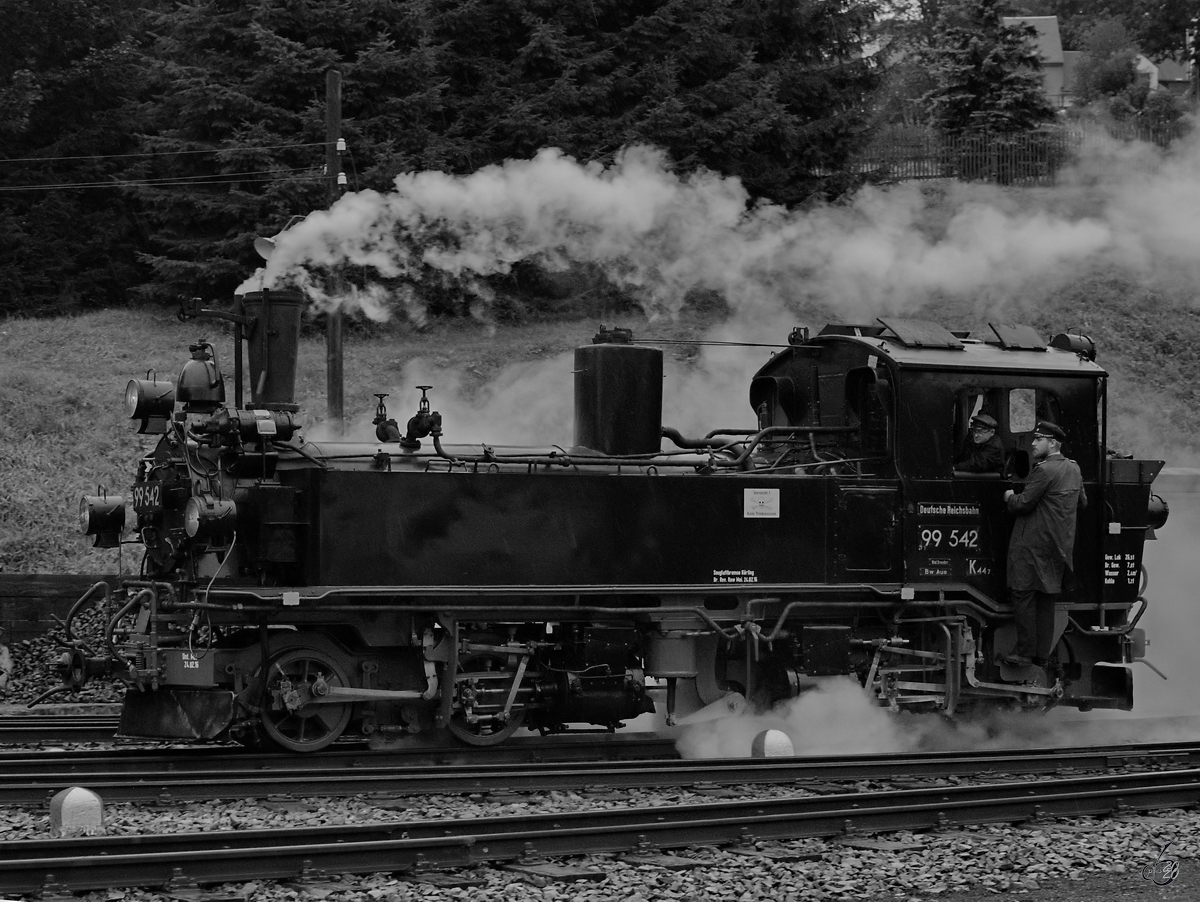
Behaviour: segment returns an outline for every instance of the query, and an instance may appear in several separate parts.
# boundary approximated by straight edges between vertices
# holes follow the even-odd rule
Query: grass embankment
[[[116,551],[94,549],[77,531],[78,498],[102,485],[116,493],[127,492],[137,459],[157,438],[138,435],[123,411],[124,386],[150,369],[173,382],[188,355],[187,344],[204,335],[215,343],[227,378],[232,382],[229,329],[212,321],[178,322],[167,309],[109,311],[48,320],[0,320],[0,572],[104,573],[116,570]],[[1200,376],[1200,315],[1178,298],[1164,297],[1122,279],[1095,277],[1050,298],[1026,298],[1023,308],[987,314],[965,302],[932,304],[907,316],[937,320],[952,328],[982,328],[989,321],[1030,323],[1043,335],[1079,328],[1097,341],[1100,363],[1110,371],[1110,445],[1145,456],[1162,456],[1174,465],[1196,465],[1200,420],[1196,381]],[[589,340],[598,325],[594,318],[559,319],[493,327],[470,322],[437,323],[421,331],[404,324],[348,333],[345,343],[345,409],[348,418],[368,421],[375,408],[374,391],[389,391],[388,412],[402,425],[415,410],[417,394],[404,380],[404,367],[419,357],[430,372],[466,396],[495,379],[508,365],[553,357]],[[325,344],[320,334],[303,337],[298,368],[298,397],[306,427],[318,425],[325,412]],[[634,316],[621,316],[618,323],[658,338],[700,338],[713,319],[685,316],[674,322],[638,322]],[[688,346],[670,346],[672,356],[684,366],[695,358]],[[768,355],[764,349],[746,349],[749,372]],[[565,371],[555,389],[570,402],[570,377]],[[797,325],[820,326],[824,320],[797,313]],[[782,343],[786,335],[761,334],[759,340]],[[135,569],[137,561],[126,555],[124,569]]]

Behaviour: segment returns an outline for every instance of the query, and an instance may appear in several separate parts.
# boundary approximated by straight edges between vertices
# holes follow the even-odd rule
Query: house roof
[[[1168,58],[1156,62],[1158,69],[1158,77],[1160,82],[1166,81],[1185,82],[1189,81],[1189,74],[1187,65],[1176,61],[1172,59]]]
[[[1004,17],[1002,21],[1006,25],[1015,25],[1024,24],[1033,26],[1037,32],[1037,36],[1034,42],[1038,50],[1043,65],[1063,65],[1063,51],[1057,16],[1026,16],[1024,17]]]

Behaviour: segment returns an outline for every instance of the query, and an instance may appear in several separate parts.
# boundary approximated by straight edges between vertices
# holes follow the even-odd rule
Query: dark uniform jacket
[[[1072,565],[1077,512],[1087,506],[1078,464],[1060,454],[1054,454],[1039,462],[1032,470],[1021,493],[1011,496],[1007,502],[1008,510],[1016,516],[1008,552],[1007,578],[1009,589],[1036,590],[1052,595],[1061,592],[1064,571]]]
[[[999,437],[994,434],[983,443],[975,443],[969,434],[961,447],[954,463],[954,469],[966,472],[982,473],[989,472],[1002,473],[1004,464],[1004,449]]]

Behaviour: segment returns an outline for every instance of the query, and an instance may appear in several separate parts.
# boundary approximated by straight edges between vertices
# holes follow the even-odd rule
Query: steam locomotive
[[[981,335],[950,331],[935,323],[902,319],[794,330],[753,377],[748,392],[757,427],[688,437],[662,425],[663,354],[620,329],[604,330],[575,352],[573,448],[448,444],[426,387],[403,429],[378,399],[375,443],[302,440],[294,388],[302,296],[281,290],[239,296],[233,312],[190,310],[234,321],[235,402],[229,405],[215,345],[198,340],[175,383],[151,378],[130,381],[124,404],[141,433],[161,436],[138,466],[130,495],[87,495],[80,504],[81,528],[102,547],[120,543],[129,506],[144,555],[140,576],[91,588],[72,610],[105,609],[104,648],[91,648],[72,634],[54,665],[70,689],[100,675],[126,682],[120,734],[165,739],[264,739],[292,752],[315,752],[348,735],[395,742],[450,735],[470,745],[498,745],[518,731],[609,730],[654,709],[676,724],[795,697],[831,677],[853,676],[884,707],[957,713],[986,706],[1131,708],[1131,664],[1144,654],[1142,546],[1166,520],[1166,505],[1150,490],[1163,462],[1125,458],[1106,447],[1107,380],[1088,337],[1064,333],[1044,341],[1031,327],[994,325]],[[1078,520],[1073,590],[1060,598],[1035,665],[1013,668],[997,660],[1016,643],[1004,569],[1011,522],[1002,494],[1029,474],[1029,440],[1038,419],[1058,424],[1082,473],[1089,504]],[[952,463],[973,415],[992,415],[1006,451],[1003,473],[957,473]],[[249,404],[243,401],[243,344],[249,366]]]

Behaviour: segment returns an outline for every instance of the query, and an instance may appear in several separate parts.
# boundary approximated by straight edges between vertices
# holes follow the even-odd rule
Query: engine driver
[[[1004,465],[1004,449],[996,432],[998,425],[993,417],[985,413],[981,413],[971,418],[969,435],[960,448],[953,465],[956,471],[972,473],[1002,473]]]

